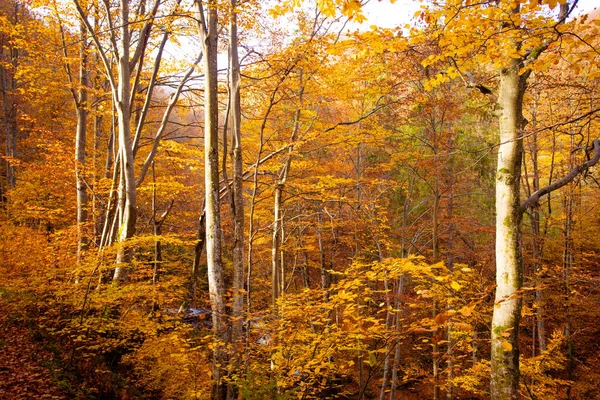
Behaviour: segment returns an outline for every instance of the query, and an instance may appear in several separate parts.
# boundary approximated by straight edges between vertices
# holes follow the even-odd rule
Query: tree
[[[118,194],[119,236],[120,250],[117,257],[117,266],[113,277],[117,281],[126,277],[128,263],[131,256],[131,251],[125,242],[134,235],[137,215],[133,149],[131,135],[132,102],[131,77],[136,64],[141,69],[142,62],[140,58],[147,43],[154,16],[158,8],[158,0],[150,6],[150,18],[143,25],[133,59],[130,59],[131,33],[129,25],[130,17],[130,3],[126,1],[120,1],[118,11],[115,16],[107,6],[105,10],[109,29],[110,49],[113,53],[117,61],[117,73],[113,72],[112,64],[96,30],[88,19],[88,13],[79,1],[74,0],[74,4],[80,17],[88,32],[93,39],[102,61],[110,84],[113,103],[117,112],[119,148],[118,154],[121,179]]]
[[[244,296],[243,294],[245,273],[244,242],[244,222],[245,218],[244,209],[243,182],[242,138],[241,121],[241,98],[240,94],[241,88],[240,65],[238,50],[238,0],[231,0],[229,31],[229,60],[230,64],[229,93],[232,140],[233,151],[232,158],[233,180],[232,211],[235,225],[234,229],[233,262],[234,266],[232,320],[233,327],[232,332],[232,342],[238,342],[242,337]]]
[[[65,29],[61,20],[59,11],[55,8],[55,12],[58,18],[62,41],[65,64],[65,69],[70,86],[70,90],[75,108],[76,117],[75,152],[75,178],[77,198],[77,226],[78,234],[77,257],[77,263],[80,264],[82,260],[82,254],[86,247],[88,239],[85,232],[85,225],[88,219],[88,199],[86,175],[86,153],[87,127],[89,110],[88,97],[89,99],[90,74],[89,51],[89,43],[85,26],[81,22],[80,26],[79,65],[78,79],[72,72],[71,67],[68,61],[69,57]]]
[[[213,399],[221,399],[226,397],[226,387],[223,380],[224,374],[225,357],[224,346],[226,342],[224,270],[222,256],[219,183],[218,128],[218,92],[217,59],[218,22],[217,5],[213,2],[208,2],[205,9],[202,1],[196,0],[194,4],[195,8],[195,16],[198,22],[198,30],[203,56],[204,84],[204,140],[205,186],[206,246],[209,292],[212,314],[213,328],[215,335],[215,343],[213,373]]]
[[[4,9],[2,13],[5,20],[5,31],[1,33],[1,38],[0,56],[2,60],[2,65],[0,68],[0,77],[3,107],[3,120],[5,133],[6,187],[15,187],[16,181],[17,146],[18,136],[18,114],[17,110],[18,104],[17,94],[18,84],[17,71],[20,61],[19,59],[22,51],[16,43],[13,28],[22,22],[21,19],[25,18],[22,9],[24,8],[18,3],[11,4],[2,4]]]
[[[138,176],[135,175],[135,158],[138,152],[143,129],[145,125],[162,59],[164,48],[171,32],[167,29],[157,34],[155,19],[161,10],[164,24],[168,26],[168,17],[172,16],[179,6],[179,2],[163,3],[159,1],[132,3],[128,1],[120,1],[116,11],[107,4],[90,3],[91,10],[84,8],[83,4],[77,0],[73,0],[78,16],[92,39],[102,64],[109,83],[113,106],[117,116],[118,150],[115,155],[114,176],[119,176],[117,209],[114,214],[118,227],[119,251],[117,255],[117,265],[113,277],[116,282],[127,278],[128,266],[133,250],[127,243],[133,236],[136,230],[137,210],[136,189],[143,181],[151,165],[169,120],[170,115],[187,81],[194,70],[194,66],[200,59],[196,59],[180,79],[162,118],[152,142],[152,147],[140,169]],[[142,75],[149,52],[149,47],[157,35],[161,37],[141,111],[134,116],[135,107],[142,84]],[[93,15],[96,19],[101,16],[107,30],[101,31],[102,27],[93,25],[91,20]],[[107,217],[104,231],[109,232],[106,228],[110,223]],[[135,121],[136,129],[132,131],[132,126]],[[116,59],[116,72],[113,63]],[[129,13],[131,9],[135,10],[133,14]]]
[[[475,62],[491,64],[497,74],[498,86],[495,100],[499,125],[499,140],[496,182],[496,289],[494,313],[492,323],[491,394],[493,399],[509,399],[519,397],[519,348],[518,335],[522,304],[521,290],[523,279],[521,241],[523,212],[541,196],[559,187],[555,184],[541,189],[522,204],[520,200],[521,167],[523,150],[522,135],[526,122],[523,116],[523,103],[529,77],[541,55],[557,42],[561,35],[560,26],[573,11],[575,3],[560,3],[558,15],[546,17],[542,13],[548,4],[551,9],[556,8],[557,2],[525,2],[518,4],[507,2],[473,5],[456,0],[424,17],[430,21],[440,21],[439,30],[434,30],[443,52],[440,56],[433,56],[427,61],[428,65],[437,60],[450,60],[449,68],[435,77],[434,82],[441,82],[461,75],[467,85],[486,93],[492,93],[488,88],[474,81],[472,71]]]

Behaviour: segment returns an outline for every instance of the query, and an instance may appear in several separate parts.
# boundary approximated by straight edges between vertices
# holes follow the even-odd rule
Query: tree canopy
[[[425,1],[410,23],[393,28],[368,25],[369,1],[347,0],[276,1],[126,0],[0,1],[0,317],[0,398],[230,399],[588,399],[600,396],[598,281],[600,275],[598,162],[600,158],[600,18],[596,10],[582,10],[577,0]]]

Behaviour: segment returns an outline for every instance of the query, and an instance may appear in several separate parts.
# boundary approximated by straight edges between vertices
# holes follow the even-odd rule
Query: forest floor
[[[6,305],[0,297],[0,351],[2,355],[0,359],[0,399],[9,399],[13,400],[24,399],[65,399],[70,397],[60,387],[53,373],[51,366],[56,364],[53,354],[45,347],[43,342],[36,338],[36,333],[18,320],[11,318],[11,313],[6,309]]]

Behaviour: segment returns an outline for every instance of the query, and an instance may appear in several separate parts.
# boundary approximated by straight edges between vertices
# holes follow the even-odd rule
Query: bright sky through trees
[[[363,25],[369,26],[376,25],[385,28],[390,28],[401,27],[408,23],[412,19],[423,3],[413,0],[398,0],[392,3],[388,0],[378,1],[380,0],[370,0],[364,7],[364,12],[368,20]],[[579,11],[574,14],[578,15],[590,11],[598,6],[598,0],[579,0],[577,8]],[[365,29],[364,26],[359,29]]]

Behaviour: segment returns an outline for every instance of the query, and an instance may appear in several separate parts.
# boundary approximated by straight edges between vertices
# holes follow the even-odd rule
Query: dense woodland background
[[[0,180],[0,398],[165,399],[241,398],[452,399],[591,399],[600,397],[600,191],[596,163],[600,154],[600,22],[595,11],[588,16],[571,1],[425,2],[411,24],[393,29],[356,27],[364,18],[360,1],[193,2],[178,0],[0,1],[0,131],[3,137]],[[509,227],[516,234],[515,289],[496,299],[496,231]],[[519,84],[515,138],[503,141],[503,81],[512,71]],[[497,191],[507,173],[517,189],[515,221],[496,222]],[[515,327],[491,328],[492,314],[513,300],[518,308]],[[509,375],[516,392],[501,392],[497,373],[502,364],[493,348],[517,364]],[[517,145],[516,168],[509,172],[498,163],[509,157],[505,144]]]

